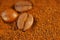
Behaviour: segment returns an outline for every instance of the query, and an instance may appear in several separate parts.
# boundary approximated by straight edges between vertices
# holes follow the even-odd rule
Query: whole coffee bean
[[[33,16],[30,14],[24,13],[20,15],[17,22],[18,29],[20,29],[24,31],[30,28],[31,28],[31,27],[33,23]]]
[[[6,22],[14,22],[12,21],[16,20],[17,16],[18,18],[18,13],[17,13],[12,9],[7,9],[1,13],[1,15],[2,19]]]
[[[20,1],[16,3],[15,6],[16,11],[21,12],[26,11],[32,9],[32,3],[29,1]]]

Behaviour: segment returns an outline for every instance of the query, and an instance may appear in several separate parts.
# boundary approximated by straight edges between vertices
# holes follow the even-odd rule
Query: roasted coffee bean
[[[18,18],[18,13],[16,12],[12,9],[7,9],[1,13],[1,15],[2,19],[6,22],[14,22],[12,21],[16,20],[17,16]]]
[[[17,22],[18,29],[20,29],[24,31],[30,28],[31,28],[31,27],[33,23],[33,16],[30,14],[24,13],[20,15]]]
[[[16,3],[15,6],[16,11],[21,12],[26,11],[32,9],[32,3],[29,1],[20,1]]]

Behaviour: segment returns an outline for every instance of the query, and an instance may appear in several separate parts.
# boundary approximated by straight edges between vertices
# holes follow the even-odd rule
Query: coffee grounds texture
[[[32,14],[34,18],[34,23],[31,28],[26,31],[22,32],[24,31],[18,29],[16,23],[16,21],[11,23],[6,23],[2,20],[1,16],[0,17],[0,40],[60,40],[60,1],[58,0],[23,0],[24,1],[31,1],[33,5],[33,8],[31,10],[27,11],[27,13]],[[0,15],[1,15],[1,14],[4,10],[8,8],[12,8],[12,6],[17,2],[22,0],[20,0],[0,0]]]

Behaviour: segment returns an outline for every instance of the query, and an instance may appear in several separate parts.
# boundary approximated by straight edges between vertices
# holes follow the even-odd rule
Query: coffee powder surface
[[[30,30],[24,31],[24,32],[18,29],[16,25],[16,21],[15,21],[11,23],[6,23],[2,20],[1,16],[1,12],[2,12],[6,9],[10,8],[14,8],[12,7],[16,2],[21,1],[23,1],[21,0],[0,0],[0,40],[60,40],[60,0],[23,0],[24,1],[31,1],[33,4],[33,9],[32,9],[26,12],[28,13],[32,15],[33,15],[34,19],[34,25],[33,23],[32,28],[28,29]]]

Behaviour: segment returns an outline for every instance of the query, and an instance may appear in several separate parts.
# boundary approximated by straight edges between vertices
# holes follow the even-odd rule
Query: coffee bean
[[[15,6],[16,11],[21,12],[26,11],[32,9],[32,3],[29,1],[20,1],[16,3]]]
[[[2,19],[6,22],[13,22],[15,20],[17,20],[15,19],[19,16],[18,15],[13,9],[7,9],[1,13],[1,15]]]
[[[31,27],[33,23],[33,16],[30,14],[24,13],[20,15],[17,22],[18,29],[20,29],[24,31],[30,28],[31,28]]]

